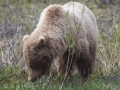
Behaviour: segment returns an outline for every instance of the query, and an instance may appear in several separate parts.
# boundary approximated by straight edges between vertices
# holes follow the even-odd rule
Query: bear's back
[[[64,10],[67,10],[65,11],[73,14],[78,18],[78,21],[80,21],[82,26],[83,31],[85,32],[87,36],[85,37],[89,38],[87,39],[89,43],[89,39],[91,39],[92,38],[97,42],[98,33],[97,24],[95,17],[91,10],[84,5],[81,4],[76,2],[68,2],[70,3],[66,3],[66,4],[62,6]]]
[[[93,14],[86,6],[76,2],[70,2],[68,3],[64,5],[63,4],[63,9],[70,12],[75,14],[75,16],[77,16],[80,20],[82,17],[82,16],[87,14],[87,15],[91,14],[91,18],[95,16]],[[95,18],[94,19],[95,21]]]

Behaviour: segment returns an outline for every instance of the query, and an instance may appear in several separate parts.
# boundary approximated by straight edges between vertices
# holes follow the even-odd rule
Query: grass
[[[2,48],[0,46],[0,60],[4,59],[5,60],[7,64],[3,65],[0,69],[0,90],[60,90],[61,87],[63,82],[64,77],[62,76],[58,76],[55,70],[52,72],[51,76],[44,76],[39,79],[35,82],[31,82],[27,81],[27,72],[24,68],[24,63],[22,55],[22,43],[23,45],[22,39],[23,35],[28,34],[30,34],[34,29],[39,19],[39,15],[42,10],[47,6],[52,3],[54,3],[54,0],[53,1],[49,0],[49,3],[45,4],[41,3],[41,1],[31,0],[25,0],[21,1],[11,0],[11,3],[8,5],[6,5],[6,1],[3,0],[0,4],[0,10],[2,11],[0,14],[0,23],[0,27],[2,26],[6,27],[5,26],[7,25],[2,23],[5,22],[10,22],[12,25],[14,34],[10,36],[12,37],[7,37],[7,35],[3,36],[4,37],[0,36],[0,40],[3,41],[5,40],[3,39],[7,39]],[[93,4],[93,1],[89,3],[89,7],[95,14],[97,18],[98,22],[99,32],[99,41],[97,53],[97,57],[98,61],[95,68],[95,71],[92,76],[89,77],[87,81],[83,82],[82,83],[81,79],[78,74],[75,74],[68,77],[65,81],[61,90],[120,90],[120,73],[117,69],[116,67],[116,63],[120,54],[120,22],[116,21],[118,20],[118,15],[116,12],[115,21],[116,23],[113,30],[112,35],[113,36],[109,36],[107,32],[111,27],[112,24],[105,23],[102,19],[105,20],[106,18],[99,19],[100,14],[105,14],[109,15],[107,19],[111,18],[109,13],[108,12],[108,8],[104,10],[102,9],[97,8],[95,4]],[[14,14],[11,14],[11,12],[8,6],[10,5],[13,9]],[[59,2],[62,3],[67,2],[66,0]],[[9,64],[7,61],[11,60]],[[7,18],[7,21],[5,21],[5,18]],[[16,63],[12,62],[14,61],[18,63]],[[9,26],[8,29],[10,29]],[[76,0],[79,1],[81,0]],[[16,29],[14,30],[15,27]]]
[[[35,82],[31,82],[27,81],[26,77],[27,75],[27,73],[23,71],[19,71],[19,69],[17,66],[16,68],[8,66],[9,67],[3,67],[0,71],[0,90],[9,90],[7,89],[12,90],[59,90],[63,81],[63,77],[61,76],[58,77],[56,72],[53,72],[49,80],[47,80],[48,76],[44,76],[39,79]],[[79,75],[77,74],[69,76],[65,82],[62,88],[62,90],[119,90],[120,86],[120,76],[119,76],[117,72],[117,74],[113,74],[113,72],[110,73],[110,75],[102,76],[98,75],[97,71],[96,73],[95,73],[91,76],[90,76],[86,82],[81,82]]]

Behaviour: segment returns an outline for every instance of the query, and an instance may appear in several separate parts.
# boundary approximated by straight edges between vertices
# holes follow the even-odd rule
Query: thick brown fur
[[[80,4],[76,2],[71,2],[62,6],[60,5],[51,5],[46,8],[42,13],[40,19],[40,20],[36,28],[31,34],[29,37],[29,35],[25,35],[23,39],[24,43],[24,45],[23,52],[26,63],[28,67],[29,72],[28,79],[33,81],[37,79],[38,76],[41,76],[50,72],[50,69],[53,62],[56,58],[59,58],[58,63],[58,71],[59,75],[63,75],[65,74],[69,75],[73,69],[74,66],[76,66],[82,78],[87,77],[88,77],[88,75],[92,74],[93,70],[94,60],[95,62],[95,56],[97,44],[97,38],[98,34],[96,20],[93,14],[87,7]],[[82,12],[83,7],[85,9],[83,13]]]

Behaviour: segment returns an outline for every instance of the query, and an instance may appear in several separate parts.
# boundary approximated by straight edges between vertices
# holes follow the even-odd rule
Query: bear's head
[[[54,57],[53,51],[51,49],[50,50],[51,46],[49,42],[48,43],[46,37],[42,36],[38,37],[37,41],[36,39],[34,39],[28,35],[25,35],[23,39],[24,44],[23,48],[23,52],[24,58],[28,68],[28,80],[33,81],[34,81],[39,77],[45,74],[48,74],[49,72],[50,67],[53,59]]]

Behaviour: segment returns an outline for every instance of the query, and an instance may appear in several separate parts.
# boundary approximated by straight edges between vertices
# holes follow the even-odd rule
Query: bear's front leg
[[[70,54],[69,50],[68,52],[67,50],[64,55],[58,60],[58,69],[57,69],[59,77],[61,75],[66,75],[67,76],[71,74],[73,67],[73,66],[75,63],[74,54]]]
[[[76,64],[78,68],[79,73],[81,74],[81,78],[88,78],[88,76],[92,74],[93,70],[93,65],[94,61],[92,57],[91,56],[89,51],[82,51],[80,57],[77,59]]]

